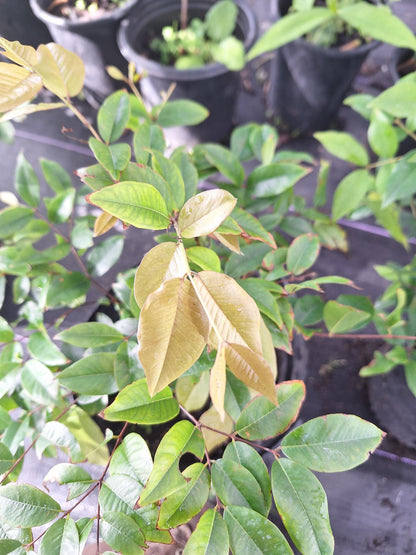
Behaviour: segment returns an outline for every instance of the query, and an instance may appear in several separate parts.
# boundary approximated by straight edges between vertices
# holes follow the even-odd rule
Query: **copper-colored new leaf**
[[[277,401],[273,374],[269,365],[261,355],[242,345],[238,344],[226,343],[225,350],[226,363],[233,374],[244,383],[248,386],[254,389],[268,398],[272,402],[277,405]]]
[[[207,451],[211,452],[218,447],[225,443],[228,439],[227,434],[231,434],[234,429],[234,424],[231,418],[226,413],[223,421],[218,412],[214,406],[212,406],[200,416],[199,420],[202,425],[202,429],[201,429]],[[219,433],[213,430],[217,430],[224,433]]]
[[[83,62],[77,55],[54,43],[50,43],[47,45],[40,45],[37,50],[38,56],[38,62],[35,67],[36,71],[40,74],[46,87],[59,97],[75,96],[81,92],[84,83],[85,75],[85,70]]]
[[[229,276],[211,271],[202,271],[193,278],[193,284],[197,291],[205,310],[209,315],[210,321],[214,324],[212,333],[209,335],[212,348],[218,348],[219,338],[215,330],[219,333],[221,340],[231,343],[236,343],[247,346],[254,351],[261,354],[262,348],[260,334],[260,325],[261,317],[255,301]]]
[[[208,321],[193,288],[188,280],[176,278],[165,282],[161,287],[148,296],[140,315],[138,334],[139,346],[139,356],[145,372],[150,395],[153,396],[186,371],[199,358],[205,346],[209,328]]]
[[[212,234],[217,240],[233,252],[238,253],[236,254],[241,254],[241,251],[239,243],[239,236],[236,235],[226,234],[216,232]]]
[[[94,238],[104,234],[111,229],[115,225],[118,220],[117,218],[111,215],[106,212],[102,212],[96,219],[94,225]]]
[[[225,415],[224,406],[224,402],[226,383],[226,370],[225,349],[225,345],[222,343],[219,347],[214,365],[211,370],[210,379],[210,395],[213,404],[220,416],[222,422],[224,422]]]
[[[9,59],[14,62],[24,67],[30,68],[36,64],[37,60],[37,54],[35,49],[31,46],[22,45],[19,41],[9,41],[3,37],[0,37],[0,46],[5,50],[0,53]]]
[[[149,294],[157,290],[164,281],[175,278],[181,278],[185,276],[188,269],[186,260],[186,256],[182,244],[170,243],[162,243],[151,249],[143,258],[141,263],[137,269],[134,284],[134,293],[137,304],[141,308]]]
[[[0,62],[0,113],[13,109],[19,106],[23,103],[32,99],[42,87],[42,81],[40,77],[27,69],[10,63]]]

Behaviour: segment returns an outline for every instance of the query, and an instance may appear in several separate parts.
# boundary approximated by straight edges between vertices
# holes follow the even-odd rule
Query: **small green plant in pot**
[[[248,54],[249,60],[263,53],[278,49],[275,57],[276,73],[275,93],[272,101],[277,115],[292,131],[309,132],[327,128],[336,114],[366,56],[377,45],[376,40],[415,50],[416,40],[411,30],[393,14],[388,6],[362,1],[329,0],[325,2],[280,0],[278,4],[281,17],[264,35],[260,37]]]
[[[82,64],[76,56],[53,44],[34,49],[0,39],[4,53],[13,63],[0,65],[0,77],[7,68],[7,79],[1,79],[0,109],[4,120],[34,111],[65,106],[73,111],[91,133],[89,144],[97,163],[77,172],[89,190],[88,203],[104,211],[96,218],[77,214],[75,199],[84,195],[72,186],[68,176],[54,161],[42,161],[42,171],[53,193],[43,206],[35,171],[21,156],[14,195],[2,195],[10,204],[0,212],[1,274],[12,276],[15,300],[22,305],[18,327],[1,319],[0,339],[4,344],[0,357],[1,372],[2,482],[0,489],[0,521],[4,531],[3,546],[22,554],[33,547],[46,554],[64,546],[73,553],[81,552],[95,522],[97,547],[101,537],[113,551],[127,555],[145,551],[149,543],[171,543],[170,530],[198,516],[198,523],[183,551],[189,554],[211,551],[219,553],[293,553],[288,541],[268,518],[273,498],[293,544],[303,553],[334,551],[325,491],[313,471],[339,472],[363,463],[384,435],[377,427],[352,415],[334,414],[317,418],[288,431],[295,422],[306,391],[301,381],[277,383],[273,341],[256,302],[235,279],[223,272],[220,258],[205,244],[214,239],[235,246],[233,238],[255,244],[264,242],[276,256],[275,240],[260,221],[244,208],[244,171],[236,155],[215,144],[204,145],[204,160],[195,165],[182,147],[166,158],[162,124],[185,119],[197,121],[204,109],[181,101],[167,102],[155,112],[146,111],[132,76],[126,78],[135,94],[117,91],[104,102],[97,115],[97,128],[86,121],[70,99],[83,87]],[[100,236],[120,221],[135,228],[170,231],[168,238],[147,252],[138,267],[119,276],[111,293],[101,289],[99,278],[116,259],[112,236],[104,248],[92,245],[92,235]],[[53,456],[58,448],[68,455],[68,462],[57,463],[44,478],[69,488],[69,505],[63,508],[50,492],[18,481],[21,464],[32,449]],[[67,319],[82,304],[90,287],[98,287],[119,314],[115,322],[102,315],[95,321],[66,326]],[[307,235],[284,252],[278,272],[288,270],[299,287],[304,270],[317,255],[316,239]],[[235,196],[224,187],[198,192],[198,173],[209,165],[220,166]],[[169,428],[151,453],[139,430],[167,422]],[[56,105],[26,104],[43,85],[60,99]],[[98,505],[93,514],[77,519],[74,512],[94,492],[98,492]],[[99,413],[108,422],[120,422],[120,431],[101,435],[91,417]],[[249,178],[261,203],[267,177],[262,169]],[[265,138],[251,144],[261,145],[265,163],[274,157],[273,140]],[[81,464],[86,458],[103,466],[94,478]],[[70,272],[62,261],[67,253],[75,257],[79,270]],[[45,325],[49,307],[63,309],[51,326]],[[258,452],[272,452],[275,461],[269,472]],[[33,241],[48,234],[55,244],[45,250]],[[285,289],[269,277],[270,289],[286,297],[291,288]],[[292,183],[306,170],[288,165]],[[279,446],[265,447],[264,439],[284,436]],[[277,306],[269,315],[274,320],[282,313]],[[126,141],[126,130],[131,131],[133,149]],[[286,307],[285,322],[291,322],[291,307]],[[282,169],[276,160],[268,171]],[[258,137],[263,127],[249,129]]]

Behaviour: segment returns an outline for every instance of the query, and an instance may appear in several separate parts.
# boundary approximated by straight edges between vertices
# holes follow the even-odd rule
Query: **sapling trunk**
[[[180,22],[181,30],[185,30],[187,26],[188,10],[188,0],[181,0],[181,5]]]

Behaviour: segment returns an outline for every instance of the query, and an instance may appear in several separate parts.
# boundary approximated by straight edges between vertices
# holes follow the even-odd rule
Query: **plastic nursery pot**
[[[163,27],[178,21],[180,12],[180,0],[143,0],[121,24],[118,35],[119,48],[128,61],[134,63],[137,71],[146,73],[146,77],[140,81],[142,95],[146,101],[152,105],[160,104],[163,91],[167,91],[174,82],[176,85],[170,99],[181,99],[186,98],[203,104],[210,111],[210,116],[201,124],[195,127],[184,129],[175,129],[175,140],[184,144],[197,141],[221,141],[227,138],[232,128],[234,111],[239,83],[239,73],[229,71],[223,64],[213,63],[200,68],[185,70],[178,70],[171,66],[165,66],[147,56],[149,41],[154,37],[160,35]],[[257,27],[255,16],[251,9],[242,1],[237,0],[239,11],[235,36],[244,41],[246,50],[254,43]],[[203,18],[214,0],[196,0],[189,3],[189,11],[188,20],[197,17]]]
[[[47,26],[54,41],[80,56],[84,62],[86,71],[86,77],[85,84],[86,88],[93,92],[97,100],[101,101],[116,89],[105,68],[106,65],[115,65],[122,69],[127,65],[120,53],[117,44],[116,35],[121,19],[126,16],[139,0],[127,0],[125,4],[94,18],[70,19],[51,14],[48,10],[51,0],[29,0],[34,14]]]
[[[338,110],[361,66],[367,55],[379,43],[374,41],[349,50],[343,51],[336,48],[326,48],[315,45],[303,39],[298,39],[278,49],[274,60],[275,68],[273,95],[271,102],[274,113],[289,129],[302,133],[306,133],[328,128]],[[279,15],[285,15],[291,4],[291,0],[279,0],[278,5]]]

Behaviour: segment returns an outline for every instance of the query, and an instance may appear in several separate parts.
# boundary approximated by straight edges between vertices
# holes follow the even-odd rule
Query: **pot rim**
[[[129,36],[129,32],[130,28],[139,31],[151,22],[153,18],[153,13],[157,14],[161,12],[155,11],[144,17],[139,12],[136,14],[132,13],[122,20],[117,35],[117,42],[122,55],[129,61],[133,61],[137,66],[137,70],[144,70],[153,77],[157,77],[169,79],[173,81],[190,81],[211,78],[231,71],[221,63],[211,63],[199,68],[184,70],[179,70],[171,66],[163,65],[142,55],[133,48]],[[257,34],[257,21],[254,13],[244,0],[235,0],[235,2],[246,18],[248,23],[246,37],[244,37],[244,43],[246,52],[254,42]],[[199,6],[205,7],[209,3],[205,0],[193,1],[191,8]],[[172,8],[173,1],[171,5],[167,5],[163,11],[170,11]]]
[[[127,0],[125,4],[110,11],[97,18],[85,19],[70,19],[60,16],[54,15],[45,10],[41,5],[41,0],[29,0],[30,6],[37,18],[47,25],[51,25],[72,30],[81,29],[85,29],[106,23],[108,21],[118,21],[125,17],[128,13],[139,0]]]

